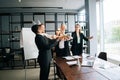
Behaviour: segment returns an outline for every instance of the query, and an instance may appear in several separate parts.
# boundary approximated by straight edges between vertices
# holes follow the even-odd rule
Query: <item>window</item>
[[[119,10],[120,4],[119,6],[120,1],[118,0],[103,0],[103,8],[104,20],[103,18],[104,22],[104,29],[103,34],[104,32],[103,38],[102,36],[104,43],[104,45],[102,45],[100,43],[101,37],[100,38],[101,32],[100,34],[101,27],[99,26],[98,27],[98,44],[100,44],[98,47],[98,50],[101,51],[100,49],[100,45],[101,46],[105,49],[103,50],[108,53],[108,58],[113,59],[117,59],[116,56],[120,56],[120,52],[119,54],[120,50],[120,15],[119,17],[120,12]],[[98,17],[98,25],[99,25],[99,15],[100,11],[99,13],[99,9],[98,7],[100,6],[97,6],[98,11],[97,15],[98,13],[97,19]]]

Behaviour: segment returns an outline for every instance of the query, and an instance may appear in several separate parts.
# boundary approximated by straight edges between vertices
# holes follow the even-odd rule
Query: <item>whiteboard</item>
[[[37,47],[35,43],[35,35],[31,30],[31,28],[22,28],[21,34],[20,37],[21,35],[20,40],[20,44],[22,48],[23,46],[24,52],[24,56],[25,60],[33,59],[38,57],[38,51]]]

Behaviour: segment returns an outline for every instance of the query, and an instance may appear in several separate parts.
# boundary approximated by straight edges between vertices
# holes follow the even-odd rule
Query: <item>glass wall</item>
[[[99,14],[100,16],[99,12],[100,14],[100,6],[101,5],[97,4],[97,17],[98,23],[97,23],[98,25],[98,45],[99,43],[98,48],[98,52],[103,51],[99,49],[101,48],[100,47],[101,45],[104,49],[102,50],[108,53],[108,58],[116,61],[120,58],[116,58],[120,56],[120,52],[119,54],[120,50],[120,15],[119,17],[120,12],[119,10],[120,4],[119,6],[120,1],[118,0],[103,0],[103,15],[104,13],[103,17],[104,16],[103,20],[104,22],[103,21],[104,26],[103,31],[104,29],[103,33],[104,33],[103,37],[99,37],[101,36],[101,33],[100,33],[102,29],[103,26],[99,26],[100,25],[99,21],[100,19]],[[104,44],[102,45],[100,44],[100,40],[103,40],[104,42]]]
[[[106,35],[105,40],[105,51],[108,52],[109,56],[108,54],[108,58],[109,58],[117,64],[119,64],[118,60],[119,61],[120,61],[119,59],[120,55],[119,51],[120,53],[120,18],[119,13],[120,15],[119,7],[120,7],[119,3],[120,1],[118,0],[104,0],[104,23],[105,37]]]

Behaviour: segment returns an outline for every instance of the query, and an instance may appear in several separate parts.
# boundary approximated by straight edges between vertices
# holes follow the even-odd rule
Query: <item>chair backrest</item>
[[[10,50],[12,50],[8,47],[5,48],[5,53],[10,53]]]
[[[102,59],[107,61],[107,53],[105,52],[100,52],[100,55],[99,53],[98,58]]]
[[[0,56],[2,56],[2,48],[0,48]]]
[[[6,47],[2,48],[2,55],[5,56],[9,54],[11,54],[11,48],[9,47]]]

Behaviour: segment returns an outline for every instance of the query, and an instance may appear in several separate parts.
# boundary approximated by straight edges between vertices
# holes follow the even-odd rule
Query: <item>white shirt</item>
[[[59,43],[59,48],[62,49],[64,48],[64,40],[61,40]],[[64,35],[65,33],[65,31],[63,31],[61,35]]]
[[[79,33],[75,33],[77,34],[77,43],[80,43],[80,37]]]

